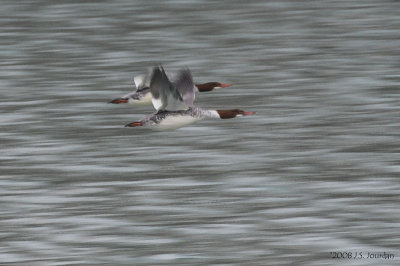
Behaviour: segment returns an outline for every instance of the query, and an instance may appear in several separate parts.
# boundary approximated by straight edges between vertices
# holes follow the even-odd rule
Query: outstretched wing
[[[156,110],[166,110],[171,111],[182,110],[186,110],[188,107],[184,102],[181,95],[173,84],[169,80],[162,66],[158,67],[154,67],[150,83],[150,90],[152,94],[152,101],[153,105]]]
[[[172,82],[174,86],[178,91],[181,96],[183,101],[188,107],[192,107],[195,97],[195,88],[190,70],[188,69],[183,69],[177,73],[177,75]]]

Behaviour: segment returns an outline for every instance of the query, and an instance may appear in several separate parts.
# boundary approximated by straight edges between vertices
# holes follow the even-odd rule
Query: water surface
[[[164,3],[119,0],[94,3],[90,1],[3,1],[0,16],[1,171],[0,186],[0,262],[9,265],[121,264],[142,265],[231,265],[394,265],[399,263],[399,158],[399,91],[400,3],[392,1],[169,1]],[[217,81],[235,83],[232,87],[197,95],[196,105],[206,108],[238,108],[257,112],[257,115],[222,121],[208,120],[172,132],[156,132],[122,126],[152,112],[152,107],[135,107],[106,104],[112,99],[133,90],[133,75],[144,73],[147,68],[160,63],[173,70],[188,66],[197,82]],[[371,259],[331,259],[331,251],[394,253],[395,260]]]

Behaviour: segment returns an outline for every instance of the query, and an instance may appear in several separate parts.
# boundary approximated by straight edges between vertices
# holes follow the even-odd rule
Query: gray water
[[[399,263],[400,251],[399,173],[400,99],[400,3],[396,1],[131,1],[11,1],[2,1],[0,12],[0,148],[0,263],[7,265],[163,265],[394,265]],[[189,66],[196,82],[217,81],[235,83],[232,87],[197,95],[196,106],[223,109],[237,108],[255,111],[257,115],[227,120],[205,120],[175,131],[155,132],[140,128],[123,128],[126,123],[132,122],[153,111],[151,106],[140,107],[106,104],[110,100],[133,90],[133,75],[145,73],[148,68],[160,63],[171,70]],[[392,253],[394,258],[333,259],[331,253],[336,251],[366,253]]]

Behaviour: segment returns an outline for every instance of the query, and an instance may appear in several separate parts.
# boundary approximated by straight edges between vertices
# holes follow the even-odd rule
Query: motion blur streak
[[[120,264],[149,265],[210,265],[214,264],[267,265],[380,265],[399,264],[399,210],[400,54],[400,3],[396,1],[280,1],[83,1],[19,1],[3,0],[0,11],[0,93],[1,97],[0,134],[0,262],[9,265]],[[150,107],[115,106],[106,102],[133,89],[132,75],[146,73],[147,68],[161,63],[171,70],[189,66],[196,82],[221,81],[235,84],[228,88],[198,95],[196,105],[207,108],[254,110],[257,115],[222,121],[201,121],[192,126],[169,132],[156,133],[139,127],[133,130],[122,126],[154,111]],[[395,259],[332,260],[331,251],[395,254]]]

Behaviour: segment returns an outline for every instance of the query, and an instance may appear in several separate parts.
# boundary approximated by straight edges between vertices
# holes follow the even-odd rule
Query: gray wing
[[[195,88],[190,70],[188,69],[184,69],[180,71],[179,71],[173,82],[174,87],[176,88],[181,96],[183,101],[188,107],[192,107],[195,97]]]
[[[152,94],[152,101],[153,105],[156,110],[167,110],[171,111],[180,110],[185,110],[189,107],[184,103],[180,94],[177,90],[175,86],[170,82],[163,68],[164,67],[155,67],[152,74],[150,84],[150,90]]]

